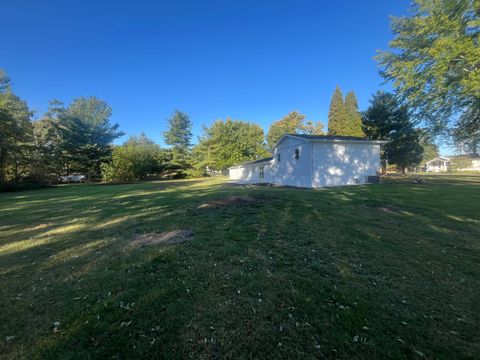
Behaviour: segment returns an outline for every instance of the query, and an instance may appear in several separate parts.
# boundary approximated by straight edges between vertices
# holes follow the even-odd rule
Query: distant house
[[[232,181],[243,183],[268,183],[291,186],[314,188],[318,187],[348,185],[361,184],[378,181],[378,174],[381,168],[380,159],[380,146],[386,142],[353,137],[287,134],[281,137],[272,150],[272,157],[240,164],[229,168],[229,176]]]
[[[441,156],[430,160],[426,162],[425,169],[426,172],[444,172],[448,171],[449,166],[451,162],[451,159],[447,157]]]
[[[451,172],[460,171],[480,171],[480,156],[476,155],[458,155],[456,156],[441,156],[433,159],[426,162],[425,167],[425,172],[440,172],[453,171]]]

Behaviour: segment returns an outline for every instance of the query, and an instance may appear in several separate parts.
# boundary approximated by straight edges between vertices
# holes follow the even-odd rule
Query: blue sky
[[[0,67],[6,70],[13,82],[15,92],[29,103],[39,117],[46,109],[49,101],[55,98],[68,103],[75,97],[95,95],[107,101],[113,108],[113,118],[129,136],[143,132],[162,144],[161,132],[165,130],[168,116],[176,109],[187,112],[193,121],[195,139],[201,132],[201,126],[229,116],[234,119],[256,122],[267,130],[269,124],[295,109],[307,115],[307,119],[323,121],[326,126],[329,103],[336,84],[344,91],[355,90],[362,110],[366,108],[371,94],[385,87],[373,57],[377,49],[386,49],[392,37],[389,25],[389,15],[406,15],[410,4],[409,0],[282,1],[259,0],[217,1],[150,1],[32,0],[12,1],[2,0],[2,44],[0,48]]]

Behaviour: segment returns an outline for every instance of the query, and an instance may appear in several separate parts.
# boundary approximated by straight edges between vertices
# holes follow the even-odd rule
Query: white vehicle
[[[84,175],[68,175],[64,176],[60,176],[59,181],[63,183],[84,183],[86,179],[86,176]]]

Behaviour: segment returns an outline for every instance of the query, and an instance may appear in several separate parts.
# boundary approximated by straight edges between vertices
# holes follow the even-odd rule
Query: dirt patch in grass
[[[133,241],[128,244],[127,248],[137,248],[145,246],[154,245],[158,245],[162,244],[173,245],[179,244],[193,239],[193,231],[186,229],[176,230],[159,233],[149,233],[137,235]]]
[[[198,209],[202,209],[215,208],[227,206],[243,206],[256,205],[260,205],[264,203],[269,199],[265,195],[260,196],[244,195],[237,195],[235,196],[230,196],[218,199],[213,200],[198,206]]]
[[[378,210],[385,213],[393,214],[397,214],[399,213],[395,210],[389,207],[385,207],[387,206],[383,207],[378,207]]]

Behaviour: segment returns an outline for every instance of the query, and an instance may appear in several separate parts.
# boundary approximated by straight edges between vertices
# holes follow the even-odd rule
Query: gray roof
[[[339,136],[319,135],[297,134],[284,134],[275,144],[272,149],[272,151],[287,137],[291,137],[303,139],[307,141],[313,141],[338,142],[363,142],[375,144],[383,144],[387,142],[383,140],[374,140],[366,138],[357,137],[351,136]]]
[[[272,157],[268,157],[266,158],[265,158],[257,160],[250,161],[239,164],[240,165],[249,165],[259,163],[270,161],[274,158]]]
[[[229,167],[230,168],[235,168],[240,166],[249,165],[266,162],[270,161],[274,158],[272,157],[267,157],[269,158],[265,158],[257,160],[249,161],[236,165]]]
[[[284,134],[286,135],[303,138],[313,140],[347,140],[364,141],[368,141],[366,142],[372,141],[372,139],[350,136],[339,136],[319,135],[298,134]]]

